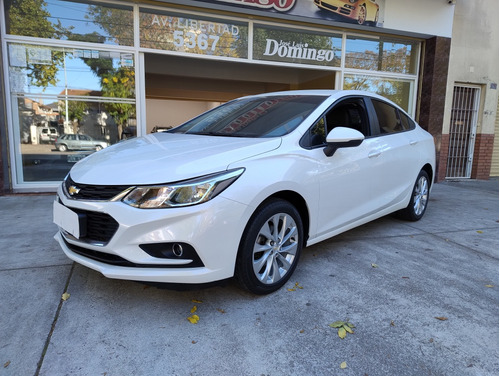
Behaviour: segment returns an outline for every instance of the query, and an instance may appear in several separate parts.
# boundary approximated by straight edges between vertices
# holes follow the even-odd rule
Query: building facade
[[[407,0],[198,0],[131,1],[0,0],[1,57],[0,62],[0,193],[54,191],[74,163],[93,152],[92,140],[113,144],[132,136],[139,136],[176,125],[208,109],[239,96],[279,90],[302,89],[359,89],[377,92],[399,104],[435,137],[440,165],[438,173],[441,179],[447,178],[452,131],[442,125],[463,121],[450,119],[451,108],[449,86],[470,82],[448,74],[454,45],[456,16],[455,11],[460,5],[448,0],[425,0],[418,2]],[[478,95],[480,105],[491,108],[498,75],[498,65],[486,82],[474,81],[484,89]],[[84,135],[91,145],[62,146],[55,141],[63,134]],[[487,117],[483,116],[481,126],[485,135],[495,134]],[[494,68],[474,63],[479,77],[481,70]],[[490,146],[490,136],[475,137]],[[490,165],[494,147],[492,143],[489,151]],[[482,153],[480,146],[473,152]]]
[[[457,0],[454,17],[449,69],[441,145],[442,154],[439,163],[438,179],[442,180],[470,178],[477,179],[487,179],[491,176],[498,176],[498,133],[499,31],[499,2],[494,0],[477,2]]]

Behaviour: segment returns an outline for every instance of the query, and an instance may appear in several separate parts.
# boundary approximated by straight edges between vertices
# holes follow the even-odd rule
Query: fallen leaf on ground
[[[449,319],[446,317],[434,317],[437,319],[441,321],[445,321]]]
[[[187,319],[190,323],[195,324],[197,324],[199,320],[200,319],[198,315],[193,315],[187,318]]]
[[[342,339],[344,339],[345,338],[347,333],[346,334],[346,329],[343,327],[339,328],[338,329],[338,336]]]
[[[3,367],[6,368],[10,365],[11,361],[6,361],[8,362],[4,363]]]
[[[493,285],[485,285],[485,287],[489,288],[493,288],[495,286]]]
[[[482,234],[483,232],[484,231],[478,230],[477,233]]]
[[[371,264],[372,268],[377,268],[378,266],[379,265],[373,263]]]
[[[343,369],[347,368],[347,363],[346,362],[342,362],[340,365],[340,368]]]
[[[66,292],[62,294],[62,300],[65,301],[69,299],[70,295],[70,294]]]
[[[193,307],[190,312],[193,313],[197,311],[197,306],[196,305],[194,306]]]
[[[219,308],[217,308],[217,311],[223,314],[224,314],[227,312],[223,309]]]
[[[193,304],[194,303],[199,303],[197,304],[202,303],[202,301],[194,299],[192,299]]]
[[[346,338],[347,333],[354,334],[354,332],[351,328],[355,328],[355,325],[351,323],[347,320],[348,321],[337,321],[330,324],[329,325],[330,327],[339,329],[338,330],[338,336],[342,339]]]

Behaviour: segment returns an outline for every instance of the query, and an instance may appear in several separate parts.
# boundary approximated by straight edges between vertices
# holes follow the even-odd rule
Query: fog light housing
[[[194,248],[190,244],[179,242],[171,242],[167,243],[162,243],[142,244],[138,246],[149,255],[156,258],[175,260],[188,260],[192,262],[180,265],[172,265],[172,267],[181,268],[204,267],[204,265]]]

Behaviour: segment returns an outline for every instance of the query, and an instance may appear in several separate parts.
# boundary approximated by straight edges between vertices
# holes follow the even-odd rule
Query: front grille
[[[331,5],[327,3],[322,3],[322,5],[326,8],[331,9],[333,11],[337,11],[339,8],[337,6]]]
[[[119,226],[118,222],[109,215],[104,213],[71,208],[74,212],[78,213],[81,221],[83,221],[83,227],[85,230],[84,235],[80,237],[80,240],[90,243],[101,243],[105,244],[109,242],[116,232]]]
[[[125,190],[131,187],[130,185],[93,185],[77,183],[72,180],[70,175],[68,176],[64,183],[66,192],[71,198],[79,200],[83,200],[104,201],[109,200],[121,193]],[[76,188],[70,190],[70,187]],[[72,190],[73,194],[70,193]]]

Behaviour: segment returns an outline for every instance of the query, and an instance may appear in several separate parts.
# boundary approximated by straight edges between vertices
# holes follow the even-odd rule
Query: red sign
[[[278,11],[283,12],[290,10],[295,4],[296,0],[217,0],[215,1],[230,3],[240,5],[244,5],[252,7],[262,8],[269,9],[273,8]]]

